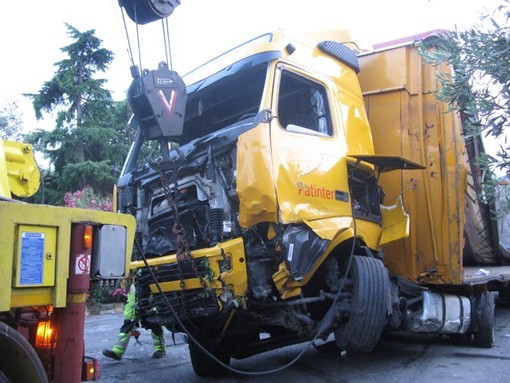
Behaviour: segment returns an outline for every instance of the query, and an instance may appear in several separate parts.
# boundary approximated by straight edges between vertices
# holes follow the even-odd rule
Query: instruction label
[[[44,233],[30,232],[22,232],[21,241],[20,277],[19,285],[39,285],[43,283],[44,261],[45,237]]]

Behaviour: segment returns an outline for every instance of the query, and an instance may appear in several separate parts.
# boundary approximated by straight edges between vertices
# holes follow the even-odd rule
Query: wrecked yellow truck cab
[[[220,83],[223,71],[236,72],[232,68],[247,64],[249,85],[255,89],[248,94],[251,99],[243,99],[233,83],[230,95],[216,101],[230,106],[214,106],[207,111],[207,94],[194,97],[194,91],[189,92],[184,126],[185,134],[194,120],[206,120],[205,113],[224,114],[222,118],[235,124],[236,119],[245,119],[249,129],[240,132],[235,143],[235,192],[238,202],[237,219],[240,230],[248,230],[263,224],[273,231],[273,238],[264,232],[265,240],[272,240],[283,227],[288,238],[277,251],[287,253],[272,277],[283,299],[301,294],[300,286],[307,283],[321,264],[337,246],[355,237],[373,251],[377,251],[384,225],[379,205],[380,197],[376,180],[377,168],[368,161],[356,159],[357,155],[374,156],[371,133],[356,73],[359,69],[355,53],[340,43],[326,41],[315,47],[311,41],[292,39],[280,31],[252,40],[189,74],[195,78],[208,73],[211,83],[216,75]],[[220,269],[211,265],[216,264],[219,248],[230,247],[229,242],[219,242],[213,247],[197,249],[198,255],[191,251],[192,257],[206,259],[212,271],[207,286],[216,289],[218,300],[223,288],[218,280],[226,281]],[[385,242],[403,238],[409,233],[405,230],[386,230]],[[247,290],[233,287],[246,282],[236,281],[230,285],[240,301],[245,301]],[[175,281],[161,284],[163,291],[179,291],[182,287]],[[382,209],[401,215],[401,221],[408,219],[399,205]],[[151,265],[177,262],[171,256],[149,261]],[[236,246],[234,259],[246,259],[242,246]],[[205,79],[201,78],[188,87],[200,86]],[[195,277],[187,282],[191,286],[199,281]],[[237,267],[246,268],[246,263],[234,262]],[[354,229],[353,212],[359,219]],[[228,238],[224,232],[217,239]],[[133,267],[143,266],[138,261]],[[394,226],[395,217],[389,225]],[[228,73],[233,77],[240,74]]]
[[[190,355],[195,372],[200,375],[222,374],[231,358],[242,358],[286,345],[333,336],[339,349],[358,352],[370,352],[377,344],[384,328],[420,332],[435,331],[459,335],[469,331],[471,302],[465,296],[456,307],[440,313],[434,310],[442,296],[405,278],[387,273],[384,249],[397,249],[413,229],[402,192],[388,180],[387,174],[406,175],[423,172],[423,159],[398,150],[376,151],[384,140],[384,129],[401,130],[401,125],[384,127],[379,122],[375,138],[358,78],[360,67],[355,47],[329,40],[316,41],[275,31],[244,43],[182,77],[183,81],[163,63],[156,69],[135,77],[128,93],[139,131],[118,183],[119,210],[137,216],[137,247],[130,267],[137,271],[138,311],[143,327],[164,325],[173,332],[186,332],[190,338]],[[407,253],[396,251],[389,260],[408,262]],[[392,193],[387,200],[380,179]],[[145,146],[158,149],[147,157]]]

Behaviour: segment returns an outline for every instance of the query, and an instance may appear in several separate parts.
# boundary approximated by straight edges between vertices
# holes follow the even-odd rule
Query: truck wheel
[[[480,295],[480,301],[478,311],[480,316],[479,321],[479,326],[478,331],[473,334],[473,342],[475,346],[486,348],[492,348],[494,345],[495,312],[495,301],[494,294],[487,292]]]
[[[335,340],[339,348],[344,350],[356,352],[369,352],[373,350],[378,343],[387,321],[387,312],[389,292],[389,279],[387,270],[381,261],[377,259],[360,256],[353,256],[352,263],[348,275],[352,280],[352,291],[350,315],[346,323],[343,322],[339,323],[335,331]]]
[[[482,185],[484,181],[484,174],[478,162],[479,152],[483,150],[483,144],[480,137],[474,137],[465,141],[469,164],[469,171],[467,177],[467,186],[465,192],[465,223],[464,228],[465,246],[463,250],[463,259],[464,265],[501,265],[503,260],[498,250],[499,242],[499,235],[492,214],[496,209],[494,202],[487,203],[481,202],[479,196],[483,194]]]
[[[22,335],[12,328],[4,323],[0,321],[0,347],[2,351],[2,356],[0,359],[0,370],[8,381],[12,383],[36,382],[47,383],[48,381],[44,368],[38,356],[33,348],[27,340]]]
[[[205,377],[218,377],[224,375],[227,370],[215,360],[212,359],[210,355],[203,351],[193,340],[189,339],[189,349],[192,366],[194,371],[198,376]],[[195,338],[216,358],[225,365],[230,366],[230,357],[222,355],[215,350],[212,346],[208,345],[202,340]]]

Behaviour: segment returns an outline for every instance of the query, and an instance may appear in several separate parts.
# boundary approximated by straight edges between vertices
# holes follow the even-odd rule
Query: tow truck
[[[40,172],[35,161],[31,144],[0,140],[0,249],[0,381],[14,383],[40,382],[71,383],[98,379],[98,360],[84,355],[84,325],[86,309],[86,299],[91,280],[123,278],[127,275],[136,225],[134,217],[124,214],[25,203],[20,200],[31,196],[39,189]]]

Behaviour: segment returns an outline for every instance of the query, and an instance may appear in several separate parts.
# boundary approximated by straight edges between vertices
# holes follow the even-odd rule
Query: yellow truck
[[[485,213],[491,210],[475,195],[483,177],[473,158],[483,147],[479,141],[465,142],[459,115],[434,99],[437,70],[449,70],[424,64],[417,47],[419,41],[434,42],[431,35],[380,47],[370,52],[358,52],[345,36],[322,40],[293,36],[279,30],[249,40],[181,78],[163,62],[156,70],[145,70],[134,78],[127,95],[139,130],[118,182],[118,210],[137,217],[136,249],[130,267],[137,272],[138,313],[144,328],[162,325],[174,332],[187,332],[192,365],[198,376],[216,376],[230,369],[228,362],[289,345],[333,337],[338,348],[350,352],[369,352],[375,348],[383,331],[448,334],[454,341],[493,347],[495,295],[510,278],[498,247],[497,230],[487,229]],[[463,259],[475,265],[468,269]]]
[[[94,380],[98,377],[97,360],[84,356],[84,327],[86,298],[91,278],[120,278],[127,275],[136,224],[134,217],[123,214],[24,203],[14,197],[25,198],[34,194],[39,188],[40,174],[34,159],[31,145],[8,141],[0,140],[0,241],[2,252],[0,259],[0,357],[0,381],[13,383],[42,382],[76,383],[85,380]]]

